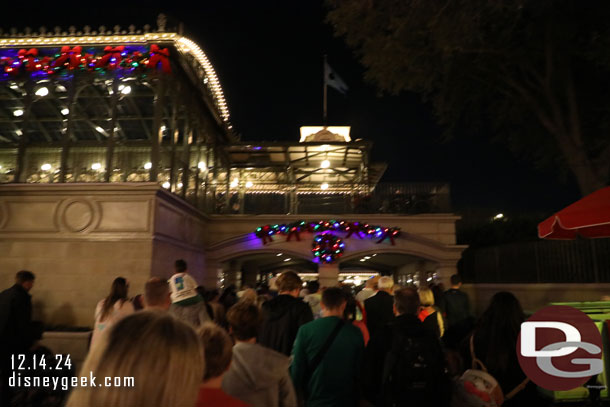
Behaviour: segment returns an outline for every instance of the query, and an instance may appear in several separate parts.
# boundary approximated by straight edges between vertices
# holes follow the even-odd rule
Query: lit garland
[[[300,234],[306,232],[310,233],[339,232],[346,233],[345,239],[349,238],[354,235],[361,239],[368,238],[377,240],[378,244],[388,239],[392,245],[395,245],[395,238],[400,235],[400,228],[396,227],[383,227],[360,222],[350,222],[342,220],[323,220],[316,222],[298,221],[288,224],[282,224],[266,225],[258,227],[255,232],[256,236],[261,239],[263,244],[273,241],[272,235],[282,235],[286,236],[286,241],[290,241],[293,237],[300,242]],[[325,233],[322,235],[317,235],[314,239],[314,249],[317,237],[325,235],[334,236],[329,233]],[[341,241],[340,249],[342,255],[345,244]],[[324,258],[316,255],[316,256],[326,262]],[[335,259],[335,257],[331,257],[331,261]]]
[[[344,251],[345,245],[342,239],[339,238],[330,233],[326,232],[315,236],[312,245],[312,252],[316,258],[318,258],[324,263],[333,263],[337,258],[341,257]]]
[[[43,76],[57,74],[76,70],[83,71],[99,72],[103,73],[107,71],[122,70],[126,72],[139,71],[161,70],[165,73],[171,73],[171,67],[169,61],[169,51],[166,47],[162,49],[153,43],[147,53],[142,47],[131,47],[131,51],[124,46],[106,46],[101,55],[84,52],[81,46],[75,46],[71,48],[67,46],[62,47],[60,51],[52,56],[40,56],[37,48],[19,50],[16,55],[0,57],[0,72],[5,77],[17,77],[21,75]]]

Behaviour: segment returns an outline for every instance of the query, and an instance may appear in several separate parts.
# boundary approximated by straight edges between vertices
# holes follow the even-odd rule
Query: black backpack
[[[422,329],[410,334],[394,332],[391,349],[387,354],[384,365],[382,399],[382,406],[444,406],[449,404],[450,398],[450,381],[447,373],[444,355],[440,342],[435,336]]]

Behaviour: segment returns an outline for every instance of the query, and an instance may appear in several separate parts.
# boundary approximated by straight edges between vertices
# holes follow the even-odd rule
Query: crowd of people
[[[278,276],[273,287],[242,288],[228,287],[221,293],[198,286],[183,260],[176,260],[174,273],[169,279],[151,278],[145,285],[143,294],[129,299],[129,281],[119,276],[113,281],[108,296],[99,301],[94,312],[95,321],[89,352],[79,374],[103,377],[135,377],[135,387],[74,387],[66,402],[67,407],[148,406],[228,407],[249,406],[450,406],[489,405],[499,396],[504,406],[529,405],[538,399],[535,386],[526,379],[518,364],[515,347],[524,313],[516,297],[508,292],[496,293],[480,319],[474,320],[459,275],[451,276],[451,286],[446,292],[438,285],[415,287],[395,286],[392,276],[376,277],[367,281],[364,288],[356,293],[351,286],[320,287],[317,281],[304,284],[296,272],[287,269]],[[34,344],[25,325],[31,320],[31,302],[29,292],[36,278],[30,271],[17,272],[16,285],[0,294],[0,329],[2,344],[3,403],[13,400],[16,390],[6,387],[8,353],[29,352]],[[491,389],[469,379],[468,372],[483,371],[497,381],[497,388]],[[21,333],[17,336],[6,336],[8,331]]]

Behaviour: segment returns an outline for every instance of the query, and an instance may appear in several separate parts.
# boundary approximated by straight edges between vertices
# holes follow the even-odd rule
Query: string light
[[[36,90],[35,95],[39,96],[40,97],[48,96],[49,92],[48,88],[44,87],[41,87]]]
[[[198,167],[201,171],[205,171],[207,170],[207,166],[205,162],[201,161],[198,163]]]
[[[69,114],[70,110],[68,108],[64,108],[61,110],[61,114],[65,116]]]
[[[91,165],[91,169],[94,170],[100,170],[102,166],[101,163],[94,163]]]
[[[328,183],[325,183],[321,184],[320,188],[323,190],[327,190],[329,188],[329,184]]]
[[[144,169],[147,169],[148,170],[152,168],[152,163],[150,162],[148,162],[144,164]]]
[[[247,181],[245,185],[247,189],[248,188],[251,188],[253,186],[253,182],[251,181]]]
[[[24,113],[24,111],[20,109],[18,109],[14,111],[13,114],[15,117],[19,117],[23,115]]]
[[[47,163],[45,163],[41,166],[41,170],[46,171],[48,171],[52,169],[52,168],[51,164]]]
[[[330,167],[330,161],[328,160],[323,160],[320,165],[321,168],[325,169]]]

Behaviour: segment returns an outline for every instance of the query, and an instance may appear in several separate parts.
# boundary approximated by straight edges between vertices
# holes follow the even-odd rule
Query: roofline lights
[[[205,83],[204,78],[200,78],[203,83],[211,90],[221,115],[223,122],[228,123],[230,116],[225,97],[217,75],[211,63],[201,48],[194,42],[186,37],[181,36],[176,33],[147,33],[143,34],[107,35],[60,36],[54,37],[22,37],[0,38],[0,48],[5,48],[41,46],[56,46],[69,44],[84,45],[96,45],[121,44],[144,43],[166,41],[172,41],[180,53],[192,55],[199,63],[203,67],[208,83]]]

